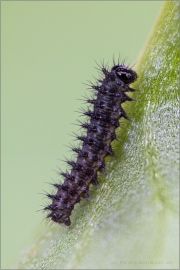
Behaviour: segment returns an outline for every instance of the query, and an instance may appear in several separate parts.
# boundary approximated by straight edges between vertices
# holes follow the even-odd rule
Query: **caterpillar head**
[[[130,68],[124,65],[115,65],[112,69],[111,71],[115,73],[118,78],[126,84],[130,84],[134,82],[135,82],[138,77],[136,72]]]

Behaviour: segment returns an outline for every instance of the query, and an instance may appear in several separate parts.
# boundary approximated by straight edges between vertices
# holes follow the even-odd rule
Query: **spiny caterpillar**
[[[98,184],[97,177],[98,179],[98,172],[103,172],[105,169],[105,157],[114,155],[111,145],[111,142],[116,139],[115,129],[119,127],[119,119],[122,117],[129,119],[122,107],[122,103],[126,101],[130,101],[134,100],[124,93],[127,92],[133,92],[137,90],[132,88],[128,85],[135,82],[138,77],[136,72],[129,67],[122,64],[114,65],[110,71],[107,70],[104,65],[100,68],[103,74],[103,79],[98,80],[100,84],[98,85],[91,85],[91,87],[95,92],[95,98],[86,100],[87,103],[92,104],[94,110],[89,110],[83,113],[91,120],[89,122],[81,123],[81,127],[87,130],[86,136],[77,136],[78,140],[82,141],[82,146],[79,148],[71,148],[77,155],[76,161],[66,161],[72,168],[70,173],[60,173],[65,179],[63,184],[52,184],[57,190],[56,194],[47,194],[47,197],[51,199],[52,203],[43,209],[49,211],[48,218],[57,223],[63,223],[67,226],[71,225],[70,216],[75,204],[80,202],[81,198],[90,198],[88,193],[90,184],[97,186]]]

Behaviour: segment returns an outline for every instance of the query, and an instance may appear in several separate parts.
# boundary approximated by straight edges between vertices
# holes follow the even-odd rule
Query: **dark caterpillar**
[[[47,194],[48,198],[52,199],[52,203],[43,209],[50,211],[47,217],[53,221],[59,223],[63,223],[67,226],[71,225],[70,216],[75,204],[80,202],[81,198],[87,198],[89,197],[88,193],[90,184],[94,185],[98,185],[97,176],[98,178],[97,171],[103,172],[105,168],[104,158],[109,155],[113,157],[113,152],[111,146],[111,142],[116,139],[115,129],[119,126],[119,119],[122,117],[129,119],[122,107],[121,104],[126,101],[132,101],[132,99],[124,93],[137,91],[128,85],[137,80],[137,73],[127,66],[118,64],[113,66],[110,72],[104,67],[101,69],[104,76],[104,80],[97,80],[102,84],[98,86],[92,85],[92,89],[96,90],[96,99],[87,99],[87,103],[93,104],[94,109],[91,111],[89,110],[83,114],[90,118],[90,122],[81,124],[83,129],[87,129],[87,136],[77,136],[77,139],[83,142],[81,148],[72,148],[73,151],[77,153],[77,158],[76,162],[68,161],[67,163],[73,167],[70,173],[60,173],[65,179],[64,184],[53,184],[57,191],[55,195]]]

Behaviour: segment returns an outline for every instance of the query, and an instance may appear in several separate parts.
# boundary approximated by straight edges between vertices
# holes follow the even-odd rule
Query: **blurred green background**
[[[57,166],[66,169],[65,164],[57,159],[63,159],[63,155],[70,158],[72,153],[64,146],[75,140],[69,134],[78,130],[77,126],[71,125],[79,118],[79,114],[75,112],[82,105],[82,101],[78,100],[83,94],[88,92],[83,84],[90,80],[94,80],[93,76],[98,77],[95,60],[99,63],[103,60],[111,65],[113,56],[118,59],[119,53],[123,58],[127,57],[127,63],[133,65],[137,60],[141,52],[163,4],[163,1],[86,1],[51,1],[5,2],[1,3],[2,27],[2,123],[2,211],[2,225],[1,229],[2,241],[2,269],[8,269],[21,257],[21,253],[35,241],[46,226],[43,213],[35,212],[47,203],[39,193],[52,190],[45,182],[52,182],[51,177],[57,182],[58,176],[55,171]]]

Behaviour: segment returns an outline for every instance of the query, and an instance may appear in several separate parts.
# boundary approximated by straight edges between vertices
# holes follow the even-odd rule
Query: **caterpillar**
[[[109,72],[103,64],[100,70],[102,71],[103,78],[98,80],[98,85],[91,85],[91,87],[95,92],[94,98],[90,99],[87,98],[86,102],[92,105],[93,110],[88,110],[84,112],[85,116],[89,117],[90,121],[80,124],[83,129],[87,130],[86,136],[77,136],[77,140],[82,141],[82,146],[78,148],[73,147],[72,149],[77,155],[76,161],[67,161],[67,164],[72,167],[71,171],[68,173],[61,172],[60,174],[64,177],[64,184],[52,184],[56,189],[56,194],[47,194],[47,197],[52,200],[51,204],[42,209],[49,212],[46,218],[50,218],[54,222],[60,224],[71,225],[70,217],[76,203],[80,202],[81,198],[89,199],[89,189],[90,185],[98,186],[98,172],[105,172],[105,156],[115,156],[110,143],[116,139],[115,129],[119,127],[119,119],[123,117],[129,120],[129,118],[122,107],[122,103],[126,101],[130,101],[134,100],[125,93],[128,92],[133,92],[137,90],[128,86],[137,80],[138,76],[136,72],[131,68],[122,64],[114,64]]]

